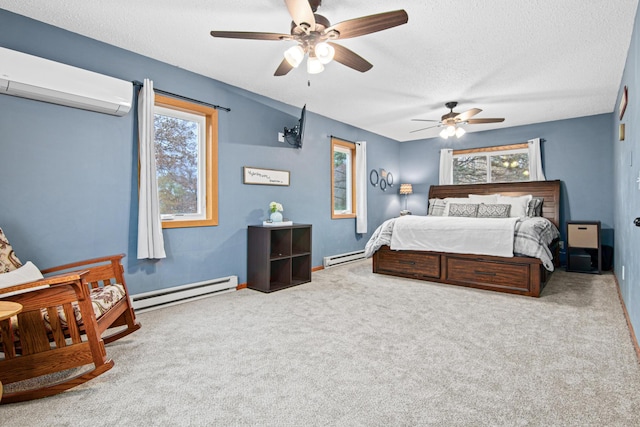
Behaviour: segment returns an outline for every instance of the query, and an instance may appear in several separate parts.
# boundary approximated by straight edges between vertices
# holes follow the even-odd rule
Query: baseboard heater
[[[212,296],[217,294],[235,291],[238,285],[238,276],[230,276],[222,278],[178,286],[139,294],[131,296],[133,308],[138,313],[192,301]]]
[[[364,250],[359,250],[361,251],[357,251],[341,254],[325,257],[323,259],[323,264],[324,268],[332,267],[354,261],[365,259],[365,254]]]

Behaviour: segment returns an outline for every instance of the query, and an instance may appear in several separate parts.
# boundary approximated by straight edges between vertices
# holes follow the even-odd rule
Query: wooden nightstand
[[[600,242],[600,235],[601,225],[600,221],[568,221],[566,233],[567,239],[567,271],[601,274],[602,264],[602,254]]]

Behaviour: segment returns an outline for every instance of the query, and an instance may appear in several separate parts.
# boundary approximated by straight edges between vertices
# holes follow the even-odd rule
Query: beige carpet
[[[640,425],[640,370],[611,276],[556,272],[541,298],[537,299],[371,274],[370,260],[313,273],[313,282],[271,294],[244,290],[138,315],[143,329],[106,348],[116,364],[112,370],[94,380],[58,396],[0,407],[0,426],[117,426],[180,425],[253,426],[627,426]]]

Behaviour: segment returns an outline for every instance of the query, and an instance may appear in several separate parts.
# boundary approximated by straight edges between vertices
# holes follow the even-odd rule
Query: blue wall
[[[640,147],[640,114],[640,82],[638,76],[640,72],[640,27],[638,15],[636,15],[634,30],[617,101],[615,114],[611,130],[614,141],[613,159],[614,183],[612,190],[614,197],[614,221],[616,232],[616,241],[615,250],[616,254],[615,271],[624,301],[637,337],[640,332],[640,264],[637,260],[640,249],[640,228],[633,226],[633,219],[640,216]],[[618,117],[618,107],[625,84],[628,88],[629,101],[622,121]],[[620,122],[625,124],[625,141],[618,141],[618,129]],[[622,272],[624,266],[624,277]]]
[[[0,222],[22,260],[31,260],[41,268],[89,257],[122,252],[127,253],[125,269],[130,289],[135,293],[230,275],[238,275],[241,283],[246,281],[246,227],[266,219],[268,203],[274,199],[284,205],[286,217],[313,225],[313,266],[321,265],[323,256],[361,249],[376,226],[398,213],[402,202],[395,187],[383,193],[378,187],[368,186],[369,234],[362,236],[355,235],[355,220],[330,220],[330,134],[352,141],[368,140],[368,167],[386,169],[394,174],[395,182],[413,182],[415,193],[409,197],[409,209],[418,214],[425,214],[428,186],[437,183],[440,147],[464,148],[515,143],[538,137],[543,138],[543,162],[547,178],[563,180],[562,220],[598,219],[609,230],[615,229],[615,273],[620,280],[622,264],[626,267],[626,279],[619,282],[636,331],[640,328],[639,289],[640,267],[632,257],[639,252],[638,229],[630,225],[633,218],[640,215],[640,199],[636,184],[640,163],[640,155],[631,167],[628,163],[638,144],[637,115],[640,99],[636,95],[638,32],[636,27],[623,83],[630,86],[630,104],[626,112],[627,142],[617,142],[617,114],[609,114],[468,134],[460,140],[431,139],[400,143],[309,112],[305,145],[300,151],[276,143],[276,133],[293,125],[305,100],[298,105],[286,105],[181,69],[32,20],[0,9],[0,45],[127,80],[153,79],[155,87],[231,108],[231,113],[219,112],[219,227],[164,230],[168,259],[156,262],[136,260],[135,244],[137,229],[137,139],[133,112],[121,118],[8,96],[0,96]],[[291,187],[242,185],[242,166],[291,170]],[[613,242],[612,231],[606,239]]]
[[[399,177],[397,142],[309,112],[303,149],[297,150],[277,142],[277,132],[295,124],[305,100],[301,98],[300,105],[289,106],[184,70],[17,15],[0,9],[0,46],[43,57],[130,81],[151,78],[157,88],[231,108],[231,112],[219,111],[219,226],[164,230],[167,259],[159,261],[137,261],[136,256],[137,212],[137,138],[133,111],[123,118],[8,96],[0,96],[0,201],[0,222],[21,260],[32,260],[40,268],[113,253],[127,252],[126,275],[132,294],[229,275],[238,275],[241,283],[246,281],[247,226],[266,220],[269,201],[275,200],[283,204],[285,216],[297,222],[313,224],[313,266],[322,266],[322,257],[362,249],[375,227],[401,209],[398,191],[383,192],[369,185],[369,234],[356,236],[354,219],[331,220],[330,187],[331,154],[329,134],[353,141],[367,140],[369,168],[385,168]],[[287,187],[242,185],[242,166],[290,170],[292,184]]]

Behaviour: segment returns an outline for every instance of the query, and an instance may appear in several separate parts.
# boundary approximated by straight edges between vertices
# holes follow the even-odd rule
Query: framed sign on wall
[[[243,169],[243,183],[246,184],[266,185],[289,186],[290,184],[290,172],[285,170],[279,170],[250,167],[245,166]]]

